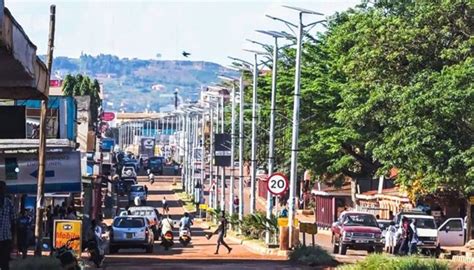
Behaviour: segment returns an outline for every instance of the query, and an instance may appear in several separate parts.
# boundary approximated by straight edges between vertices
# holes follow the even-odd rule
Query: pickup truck
[[[374,215],[369,213],[353,211],[343,211],[337,221],[333,223],[331,228],[332,232],[332,238],[333,252],[345,255],[348,249],[361,250],[365,250],[371,253],[373,252],[382,253],[384,245],[381,230]]]

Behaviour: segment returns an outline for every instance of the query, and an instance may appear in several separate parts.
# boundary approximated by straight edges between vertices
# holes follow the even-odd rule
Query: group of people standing
[[[408,255],[415,255],[417,252],[417,245],[419,240],[417,232],[417,223],[416,219],[411,220],[404,216],[402,219],[401,231],[396,227],[394,221],[390,222],[390,225],[387,227],[385,237],[385,244],[386,252],[393,254],[395,253],[401,256]],[[395,248],[398,247],[398,249]]]

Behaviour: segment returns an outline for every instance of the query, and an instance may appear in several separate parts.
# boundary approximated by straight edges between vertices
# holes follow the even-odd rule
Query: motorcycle
[[[162,237],[162,241],[161,245],[164,246],[165,250],[169,250],[170,247],[173,246],[174,242],[173,241],[174,237],[172,231],[166,231]]]
[[[179,242],[185,247],[190,243],[191,239],[191,238],[190,234],[189,229],[185,228],[184,229],[180,229],[179,236]]]
[[[86,243],[86,249],[89,253],[90,256],[89,259],[90,260],[95,264],[97,268],[101,267],[103,261],[105,257],[105,256],[99,247],[97,241],[95,240],[91,240]]]
[[[60,260],[62,268],[62,269],[73,270],[77,270],[81,269],[80,267],[77,259],[75,253],[71,247],[71,243],[74,241],[78,241],[81,239],[78,237],[74,238],[72,238],[67,241],[64,245],[58,248],[51,247],[51,250],[55,253],[53,253],[56,258]],[[48,244],[43,244],[43,246],[46,250],[48,248]]]

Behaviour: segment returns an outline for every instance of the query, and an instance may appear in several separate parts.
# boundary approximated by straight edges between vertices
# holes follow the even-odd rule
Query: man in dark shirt
[[[15,231],[15,227],[16,215],[15,210],[11,201],[6,195],[6,184],[4,181],[0,181],[0,269],[5,270],[9,270],[10,253],[11,253],[13,232]]]
[[[232,250],[232,248],[231,248],[225,243],[224,238],[226,235],[227,226],[228,222],[226,218],[225,217],[225,211],[222,211],[222,212],[218,228],[217,229],[213,234],[218,234],[218,238],[216,251],[215,254],[218,254],[219,249],[221,244],[224,245],[227,249],[229,254]],[[212,234],[207,237],[209,240],[210,238],[212,235]]]

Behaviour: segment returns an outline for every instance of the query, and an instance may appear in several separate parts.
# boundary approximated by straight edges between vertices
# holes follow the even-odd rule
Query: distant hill
[[[97,79],[104,85],[105,97],[104,105],[106,110],[137,112],[146,110],[157,111],[167,105],[173,104],[174,91],[178,88],[180,97],[184,100],[198,100],[199,91],[202,87],[219,81],[218,75],[231,75],[235,73],[215,63],[200,61],[171,61],[132,59],[102,54],[95,56],[84,54],[80,58],[56,57],[53,63],[53,72],[62,77],[70,73],[74,74],[81,73]]]

